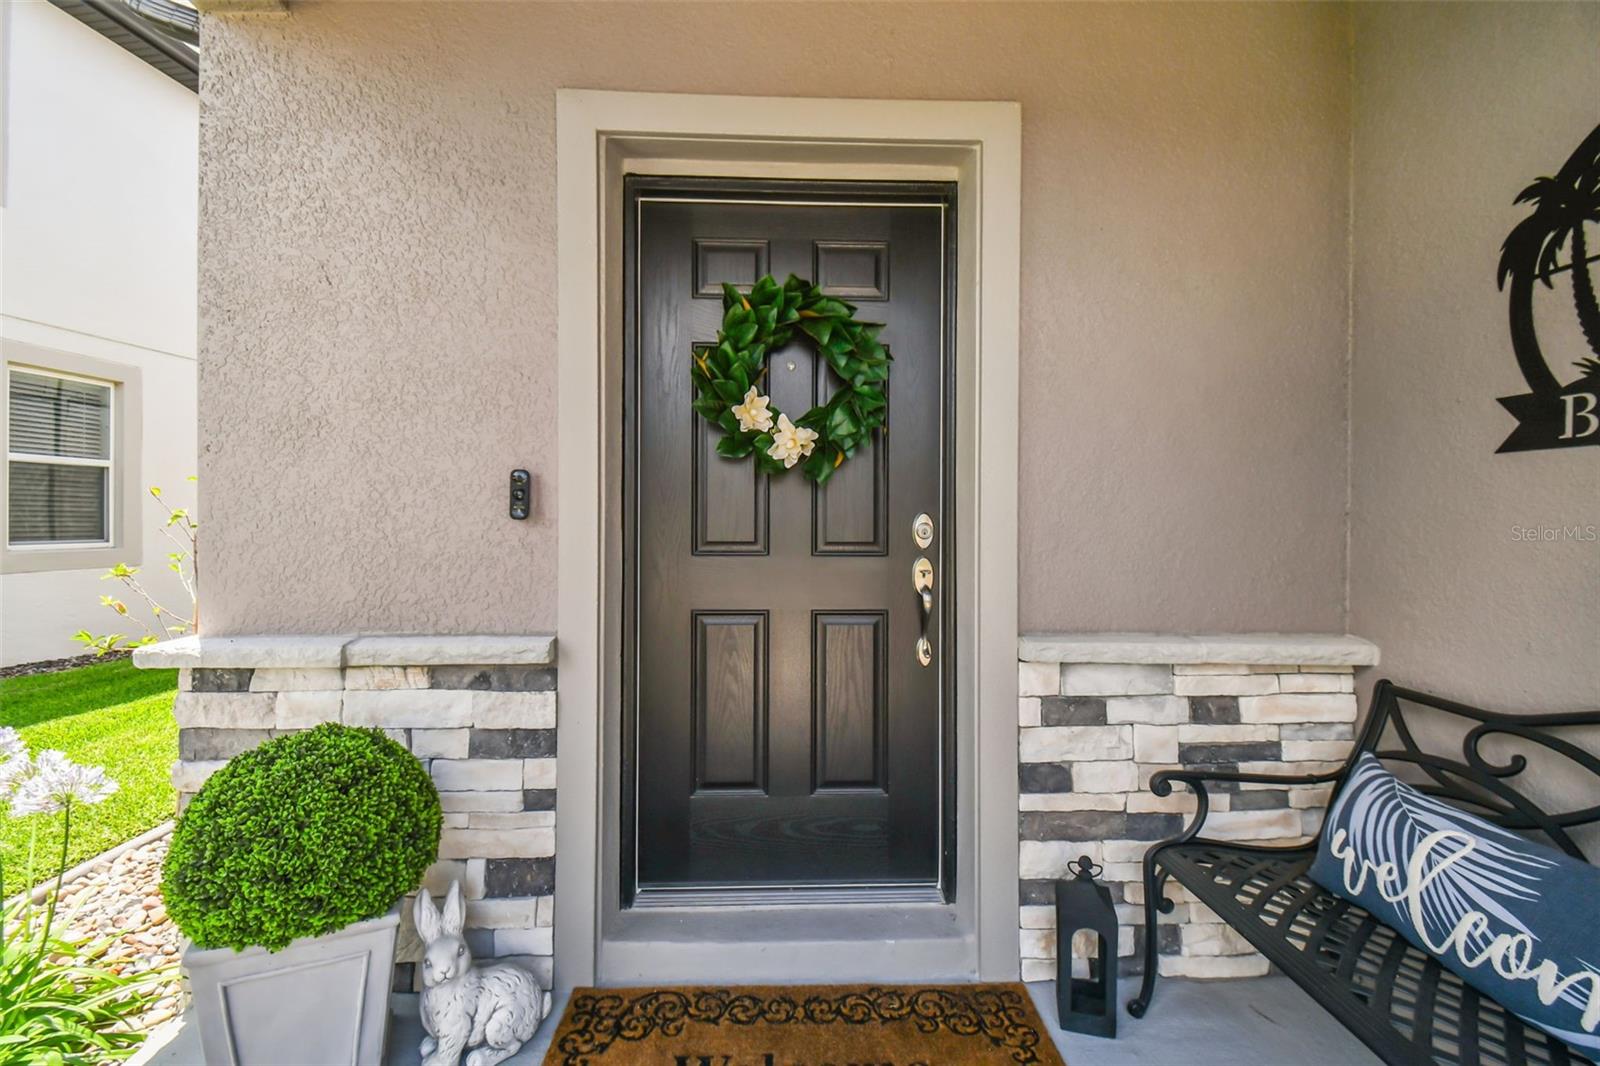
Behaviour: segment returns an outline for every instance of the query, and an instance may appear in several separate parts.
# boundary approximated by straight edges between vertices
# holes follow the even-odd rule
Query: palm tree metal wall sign
[[[1498,400],[1519,422],[1497,453],[1600,445],[1600,306],[1589,267],[1600,255],[1589,255],[1585,225],[1600,227],[1600,126],[1596,126],[1553,177],[1540,177],[1517,196],[1515,203],[1532,203],[1532,213],[1514,227],[1503,243],[1498,272],[1499,287],[1508,293],[1511,341],[1516,360],[1531,392]],[[1579,329],[1591,353],[1572,363],[1580,372],[1576,380],[1564,385],[1556,376],[1542,350],[1535,326],[1534,303],[1538,282],[1548,291],[1557,288],[1551,278],[1568,272]],[[1558,261],[1563,250],[1568,258],[1564,265]]]

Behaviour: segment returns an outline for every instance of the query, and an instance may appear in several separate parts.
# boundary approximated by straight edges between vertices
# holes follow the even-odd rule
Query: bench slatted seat
[[[1348,761],[1338,770],[1323,774],[1289,775],[1187,769],[1161,772],[1152,778],[1151,791],[1164,797],[1178,781],[1195,791],[1198,809],[1181,835],[1151,846],[1144,859],[1146,924],[1154,929],[1158,915],[1174,908],[1163,892],[1168,879],[1184,886],[1389,1064],[1424,1064],[1574,1066],[1592,1061],[1575,1049],[1509,1013],[1360,906],[1331,893],[1308,878],[1317,843],[1281,847],[1230,843],[1202,837],[1212,788],[1236,789],[1246,783],[1282,786],[1333,784],[1335,796],[1360,751],[1371,751],[1395,772],[1408,765],[1414,787],[1510,829],[1540,832],[1546,841],[1579,858],[1587,858],[1567,830],[1600,821],[1600,805],[1550,813],[1519,788],[1540,773],[1523,752],[1549,754],[1581,774],[1600,778],[1600,762],[1579,740],[1600,725],[1600,713],[1524,716],[1496,714],[1381,682],[1377,686],[1369,719]],[[1143,989],[1127,1006],[1132,1016],[1142,1017],[1150,1006],[1157,975],[1157,936],[1145,936]],[[1417,736],[1439,737],[1438,715],[1454,723],[1463,754],[1455,759],[1419,745]],[[1490,736],[1506,750],[1483,751]]]

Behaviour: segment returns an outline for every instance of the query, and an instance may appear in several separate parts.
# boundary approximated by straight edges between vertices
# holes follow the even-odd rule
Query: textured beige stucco
[[[299,4],[282,20],[206,18],[202,93],[201,482],[208,525],[207,624],[211,632],[554,630],[555,89],[573,87],[745,94],[1019,100],[1023,113],[1021,608],[1024,630],[1339,630],[1344,624],[1350,18],[1337,6],[395,4]],[[540,505],[526,524],[505,519],[505,472],[516,465],[536,472]]]
[[[1515,527],[1600,527],[1600,453],[1591,448],[1495,455],[1514,423],[1494,399],[1528,391],[1511,354],[1505,298],[1494,282],[1501,241],[1528,210],[1511,202],[1536,176],[1554,174],[1600,117],[1600,5],[1374,5],[1357,11],[1354,214],[1355,344],[1351,628],[1383,648],[1383,674],[1471,702],[1531,711],[1593,709],[1600,697],[1600,542],[1517,540]],[[1561,276],[1548,296],[1551,315],[1540,327],[1566,325],[1552,369],[1568,381],[1580,350],[1569,280]]]

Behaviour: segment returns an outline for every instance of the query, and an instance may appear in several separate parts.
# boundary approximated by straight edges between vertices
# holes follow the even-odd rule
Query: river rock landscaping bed
[[[128,658],[132,652],[127,650],[118,650],[103,655],[89,654],[58,659],[18,664],[6,667],[0,667],[0,679],[58,672],[99,663],[115,661]]]
[[[170,840],[170,830],[107,861],[99,861],[63,884],[58,913],[67,917],[70,934],[97,940],[115,937],[104,958],[122,972],[139,973],[165,966],[170,967],[163,994],[144,1014],[127,1020],[131,1029],[148,1030],[181,1014],[186,993],[176,965],[181,953],[180,933],[168,916],[160,894],[161,870]]]

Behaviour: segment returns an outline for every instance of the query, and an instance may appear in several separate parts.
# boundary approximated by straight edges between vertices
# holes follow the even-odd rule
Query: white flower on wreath
[[[773,424],[772,414],[769,408],[770,397],[759,395],[756,388],[752,386],[745,395],[742,403],[732,407],[732,411],[738,420],[741,431],[747,432],[752,431],[766,432],[772,428]]]
[[[786,415],[780,414],[772,445],[767,449],[767,454],[774,459],[782,462],[786,469],[791,468],[803,457],[808,456],[813,452],[818,433],[808,428],[795,426]]]
[[[107,777],[103,768],[75,764],[60,751],[46,750],[34,760],[33,772],[18,784],[11,798],[11,813],[14,818],[33,814],[58,812],[71,803],[97,804],[119,790],[117,782]]]

